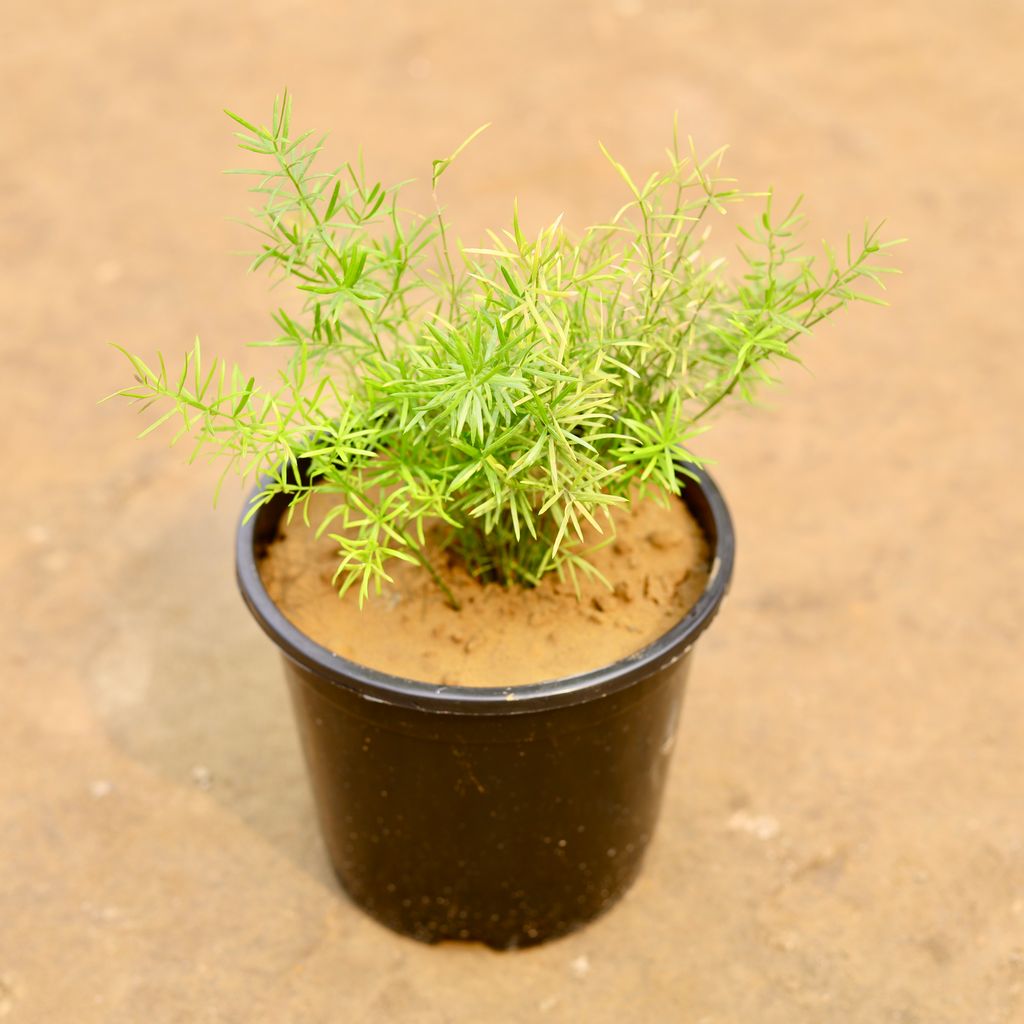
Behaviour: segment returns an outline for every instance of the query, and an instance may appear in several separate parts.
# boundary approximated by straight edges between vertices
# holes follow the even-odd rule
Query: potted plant
[[[517,217],[479,249],[457,245],[437,196],[438,180],[458,153],[432,164],[433,208],[420,214],[402,208],[402,187],[373,182],[358,164],[317,172],[322,140],[292,134],[287,94],[266,128],[233,114],[241,147],[261,162],[253,174],[260,246],[252,267],[266,267],[296,289],[274,318],[288,357],[273,388],[219,361],[204,367],[198,342],[175,371],[127,353],[136,380],[117,394],[161,411],[144,433],[172,420],[177,432],[257,484],[237,530],[237,574],[244,600],[281,651],[329,854],[341,883],[359,905],[390,927],[424,940],[475,939],[503,949],[563,934],[597,915],[629,887],[654,829],[692,646],[716,613],[731,577],[735,541],[726,504],[688,445],[714,409],[732,395],[746,397],[817,323],[863,295],[856,288],[886,272],[877,228],[839,257],[826,247],[821,268],[798,247],[799,203],[779,217],[768,193],[754,228],[740,229],[743,273],[734,284],[707,248],[711,220],[748,197],[719,174],[721,151],[702,161],[674,137],[666,167],[639,184],[609,156],[625,187],[624,205],[609,221],[573,236],[558,221],[529,237]]]

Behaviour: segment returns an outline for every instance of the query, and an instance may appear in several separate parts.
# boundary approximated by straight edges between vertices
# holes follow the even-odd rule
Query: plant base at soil
[[[354,588],[339,599],[332,577],[337,564],[336,543],[325,537],[318,539],[298,515],[284,525],[259,567],[267,592],[292,623],[324,647],[351,660],[397,676],[429,683],[474,686],[523,685],[577,674],[616,662],[645,647],[681,619],[704,591],[708,574],[708,550],[705,538],[684,503],[673,497],[666,506],[649,499],[615,511],[616,540],[587,557],[612,585],[612,590],[599,580],[578,576],[579,598],[571,583],[549,575],[534,589],[478,583],[436,546],[428,553],[462,606],[458,612],[449,606],[425,568],[394,562],[394,582],[359,608]],[[332,496],[316,494],[308,518],[316,524]],[[602,539],[595,531],[587,541],[595,543]]]

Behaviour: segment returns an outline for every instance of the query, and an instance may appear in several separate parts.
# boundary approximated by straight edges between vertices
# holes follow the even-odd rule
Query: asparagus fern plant
[[[402,207],[402,185],[386,186],[367,177],[360,161],[322,172],[315,167],[325,139],[292,132],[290,98],[284,95],[266,128],[233,113],[240,147],[257,158],[260,166],[234,172],[251,176],[259,249],[252,264],[292,284],[298,295],[275,315],[278,345],[289,355],[271,387],[224,362],[203,360],[198,342],[172,372],[161,355],[153,366],[127,351],[135,382],[116,393],[160,412],[143,434],[170,420],[178,426],[172,440],[193,439],[192,457],[209,450],[226,458],[226,468],[263,481],[252,511],[281,492],[301,508],[315,490],[332,494],[331,510],[318,526],[338,543],[338,589],[380,587],[392,558],[421,563],[452,599],[427,555],[426,528],[433,522],[449,530],[448,543],[472,574],[509,585],[533,585],[548,572],[590,572],[582,537],[587,522],[610,534],[608,510],[640,492],[677,493],[695,456],[687,447],[711,411],[733,394],[749,399],[777,360],[795,360],[793,343],[852,301],[880,302],[858,288],[894,270],[878,263],[886,248],[877,228],[813,259],[801,249],[799,203],[779,214],[769,192],[753,228],[738,227],[742,274],[730,279],[726,262],[705,254],[711,218],[750,198],[720,173],[722,150],[701,160],[674,135],[665,168],[639,183],[605,151],[624,186],[624,205],[609,220],[574,236],[558,221],[528,237],[514,208],[510,230],[489,233],[486,247],[457,246],[436,192],[439,180],[458,152],[432,164],[433,208],[417,214]]]

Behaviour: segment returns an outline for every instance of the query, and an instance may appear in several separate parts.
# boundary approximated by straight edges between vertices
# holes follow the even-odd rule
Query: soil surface
[[[549,573],[535,589],[480,583],[439,547],[443,540],[438,530],[430,535],[426,553],[461,605],[458,611],[445,602],[437,585],[423,567],[395,560],[387,568],[394,581],[359,605],[355,586],[340,598],[333,582],[337,545],[326,535],[317,540],[314,529],[336,499],[320,493],[311,500],[307,522],[297,514],[283,526],[259,567],[268,592],[292,623],[327,649],[375,669],[422,682],[474,686],[500,686],[534,683],[576,674],[613,663],[645,647],[681,619],[703,592],[708,576],[708,547],[702,532],[682,501],[675,498],[664,504],[648,499],[614,511],[615,542],[596,548],[602,537],[591,528],[584,543],[592,549],[587,559],[611,585],[577,574],[578,592],[571,582]]]

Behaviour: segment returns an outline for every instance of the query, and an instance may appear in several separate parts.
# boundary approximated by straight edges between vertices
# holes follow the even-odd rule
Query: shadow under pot
[[[252,614],[281,651],[326,847],[340,884],[358,906],[393,930],[423,941],[472,940],[503,950],[534,944],[568,933],[601,914],[623,895],[637,875],[657,821],[693,646],[718,611],[731,577],[735,545],[731,519],[719,490],[706,472],[690,467],[698,479],[686,478],[682,497],[707,538],[713,564],[706,590],[682,620],[643,650],[602,669],[533,685],[486,688],[433,685],[387,675],[331,653],[295,628],[266,594],[257,562],[275,536],[288,500],[273,499],[237,530],[237,574],[240,590]]]

